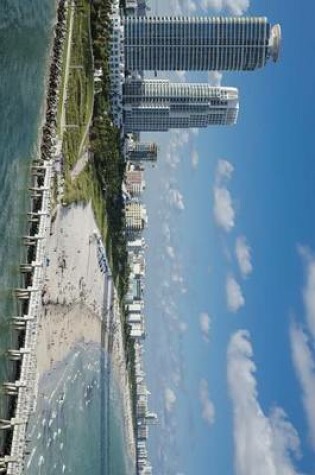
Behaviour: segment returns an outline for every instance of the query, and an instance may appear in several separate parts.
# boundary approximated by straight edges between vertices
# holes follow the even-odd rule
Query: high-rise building
[[[252,70],[263,67],[269,59],[277,62],[281,39],[281,29],[279,25],[271,26],[266,17],[150,17],[127,17],[123,19],[125,43],[125,68],[130,71],[155,70],[167,71],[176,70]]]
[[[171,83],[167,80],[132,80],[124,84],[124,124],[126,132],[151,131],[166,131],[172,128],[206,127],[210,125],[234,125],[237,121],[239,105],[238,96],[238,90],[234,88],[213,87],[208,84],[188,83]]]
[[[136,162],[149,161],[153,162],[157,160],[157,156],[158,148],[156,144],[154,143],[137,142],[130,139],[127,143],[127,148],[126,155],[129,161]]]
[[[125,187],[127,192],[132,196],[138,196],[142,194],[145,188],[144,172],[143,169],[136,168],[132,166],[128,167],[125,176]]]
[[[131,234],[142,231],[147,223],[147,215],[145,206],[141,203],[132,201],[125,204],[125,213],[126,227],[127,233]]]

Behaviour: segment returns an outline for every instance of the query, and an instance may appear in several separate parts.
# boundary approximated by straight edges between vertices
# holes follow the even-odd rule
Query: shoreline
[[[63,21],[65,0],[59,0],[54,23],[52,38],[48,46],[50,53],[45,62],[47,73],[44,77],[43,93],[45,98],[39,111],[38,122],[39,128],[37,146],[34,142],[34,157],[31,162],[30,171],[30,191],[31,207],[27,213],[29,225],[27,234],[23,236],[23,241],[26,248],[20,268],[22,276],[20,286],[12,290],[17,300],[17,316],[13,316],[12,325],[16,333],[12,337],[15,341],[15,348],[11,349],[8,357],[14,361],[20,361],[14,368],[14,379],[4,383],[4,393],[7,397],[7,410],[6,419],[1,419],[1,429],[6,430],[1,449],[3,456],[0,461],[0,471],[6,470],[7,475],[20,475],[24,470],[27,447],[26,431],[33,410],[37,389],[35,348],[37,343],[38,320],[41,309],[41,291],[43,283],[43,258],[50,221],[52,163],[55,157],[55,127],[56,121],[55,104],[58,99],[58,89],[60,80],[59,67],[63,46],[63,41],[65,34]]]
[[[101,338],[102,316],[102,311],[104,311],[104,300],[94,289],[93,300],[87,303],[81,295],[78,295],[71,286],[68,278],[67,289],[58,288],[58,297],[55,291],[54,299],[65,299],[65,303],[68,308],[66,312],[61,304],[52,308],[51,304],[43,307],[43,311],[51,312],[54,316],[54,331],[58,332],[57,328],[61,329],[59,335],[63,332],[68,348],[61,344],[58,338],[59,344],[55,346],[55,351],[51,351],[51,355],[52,363],[57,362],[66,357],[70,350],[75,347],[80,340],[87,342],[94,342]],[[117,292],[114,289],[114,302],[113,307],[115,309],[112,327],[107,329],[106,341],[104,351],[108,352],[109,341],[110,337],[108,332],[113,332],[112,345],[112,367],[113,375],[117,380],[123,404],[123,418],[125,422],[125,433],[130,455],[135,462],[136,458],[136,452],[133,422],[133,410],[130,381],[126,367],[126,358],[123,337],[123,329],[121,323]],[[71,214],[75,208],[78,212],[83,209],[89,216],[88,222],[90,223],[89,234],[89,249],[84,250],[90,257],[90,248],[92,245],[90,242],[91,234],[94,234],[97,228],[95,217],[91,205],[91,201],[86,205],[80,204],[75,206],[73,204],[63,209],[59,203],[52,212],[54,216],[54,221],[52,227],[56,226],[61,213],[63,215]],[[59,119],[61,121],[57,149],[62,150],[63,130],[62,118],[65,113],[64,106],[64,102],[67,98],[67,87],[66,80],[68,79],[65,75],[64,82],[59,85],[63,88],[58,98],[63,102],[61,112]],[[42,375],[44,370],[48,371],[53,366],[47,361],[39,367],[39,380]],[[38,361],[44,352],[39,349],[43,345],[41,335],[41,329],[39,329],[38,340],[38,351],[42,354],[37,356]],[[72,321],[76,320],[76,331],[72,331],[68,322]],[[74,9],[72,9],[66,13],[71,16],[69,21],[73,20]],[[68,319],[59,327],[62,319],[61,312]],[[105,291],[104,287],[99,281],[99,277],[95,277],[98,281],[104,295]],[[84,275],[80,275],[81,285],[78,281],[79,288],[84,282]],[[81,234],[80,220],[78,220],[77,232]],[[47,247],[49,247],[53,236],[49,236]],[[86,311],[87,317],[80,315],[80,311]],[[88,285],[87,294],[93,287],[90,281],[90,290]],[[43,325],[43,334],[48,332]],[[94,274],[96,271],[96,263],[94,262]],[[89,325],[87,334],[83,334],[87,331],[87,321]],[[68,5],[73,1],[65,0]],[[66,53],[71,57],[71,51]],[[80,249],[80,255],[85,253]],[[44,324],[40,319],[40,326]],[[56,248],[60,245],[57,241]],[[57,203],[61,201],[59,196]],[[78,327],[77,322],[78,319],[80,323]],[[58,179],[58,171],[56,174]],[[71,253],[69,248],[69,256]],[[98,266],[98,274],[100,270]],[[55,337],[52,341],[56,341]],[[49,75],[47,79],[49,82]],[[83,217],[82,222],[85,221]],[[50,57],[52,58],[53,52]]]
[[[38,139],[34,146],[34,157],[30,166],[31,186],[31,205],[27,235],[23,237],[26,246],[25,261],[21,266],[21,271],[24,275],[24,285],[14,291],[20,302],[20,315],[15,317],[14,325],[19,334],[19,342],[25,337],[25,349],[23,343],[11,354],[17,359],[16,352],[21,363],[23,377],[14,383],[7,383],[7,395],[17,397],[17,411],[1,423],[4,429],[11,428],[11,417],[21,419],[22,423],[15,425],[10,446],[10,460],[3,459],[1,463],[8,466],[8,474],[16,469],[21,474],[25,467],[29,441],[27,433],[35,428],[29,421],[36,416],[36,405],[41,397],[40,385],[45,375],[64,362],[80,342],[101,344],[104,313],[109,309],[108,300],[110,272],[106,276],[101,268],[97,238],[97,226],[91,204],[70,205],[65,209],[59,204],[52,210],[53,188],[53,179],[63,176],[56,168],[54,177],[52,169],[60,157],[62,137],[58,136],[58,103],[61,99],[60,94],[64,41],[66,36],[67,0],[60,0],[56,2],[56,20],[45,63],[47,68],[43,89],[44,98],[38,120]],[[104,351],[110,350],[110,371],[118,384],[123,408],[122,418],[128,453],[136,466],[136,450],[130,385],[126,364],[126,359],[117,292],[111,293],[110,322],[106,327]],[[15,409],[12,403],[11,410]]]
[[[135,444],[131,395],[129,380],[126,365],[126,359],[123,341],[122,325],[120,319],[118,299],[115,290],[112,304],[113,312],[109,322],[103,322],[102,317],[106,310],[106,303],[109,290],[109,275],[102,273],[99,261],[98,244],[95,236],[97,228],[91,204],[86,205],[80,204],[70,206],[66,208],[58,207],[56,217],[47,244],[46,262],[50,263],[45,269],[45,285],[44,289],[42,314],[39,319],[36,353],[39,388],[37,399],[37,405],[42,394],[41,383],[45,377],[60,365],[81,342],[85,344],[96,344],[106,352],[109,366],[108,374],[116,381],[122,401],[124,428],[128,453],[131,459],[135,461]],[[102,323],[105,324],[104,342],[102,342]]]

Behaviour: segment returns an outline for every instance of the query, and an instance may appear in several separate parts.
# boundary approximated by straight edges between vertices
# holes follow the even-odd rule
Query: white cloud
[[[180,368],[176,368],[175,370],[174,368],[171,378],[173,383],[176,388],[178,388],[180,385],[182,381],[182,377],[181,375]]]
[[[240,16],[245,13],[248,9],[250,5],[250,0],[201,0],[201,8],[204,10],[212,9],[219,13],[224,10],[234,15]]]
[[[168,257],[172,260],[176,259],[175,258],[175,251],[173,247],[173,246],[168,245],[167,247],[166,245],[166,253]]]
[[[211,326],[211,319],[207,313],[203,312],[204,313],[201,313],[199,318],[200,328],[204,338],[207,342],[209,341],[209,337]]]
[[[219,187],[215,186],[214,191],[214,216],[217,224],[227,232],[231,231],[235,224],[235,213],[231,196],[230,192],[224,187]]]
[[[232,198],[230,192],[226,186],[226,182],[231,178],[234,168],[232,164],[226,160],[220,159],[217,165],[215,177],[215,184],[213,192],[214,196],[214,216],[218,226],[222,227],[226,232],[231,231],[235,224],[235,213]]]
[[[223,74],[219,71],[209,71],[208,74],[208,80],[210,84],[211,85],[215,87],[220,87],[222,82]]]
[[[235,252],[239,267],[243,277],[246,277],[252,272],[253,268],[251,260],[251,249],[249,245],[245,236],[241,236],[236,239],[235,250]]]
[[[169,139],[168,146],[166,152],[166,161],[172,168],[176,168],[181,161],[182,157],[182,152],[189,142],[191,138],[191,132],[187,129],[172,129],[169,134]]]
[[[193,127],[189,129],[191,134],[193,137],[197,137],[199,134],[199,128]]]
[[[164,393],[164,399],[165,407],[168,412],[172,412],[174,405],[176,401],[176,396],[174,392],[171,388],[167,387],[166,386]]]
[[[181,333],[185,333],[187,331],[188,327],[187,323],[183,321],[180,321],[178,325],[179,330]]]
[[[197,7],[196,3],[192,0],[186,0],[185,3],[186,8],[189,13],[193,13],[196,12],[197,8]]]
[[[297,432],[288,419],[283,409],[276,407],[272,410],[269,416],[265,415],[258,401],[257,383],[255,378],[256,368],[253,358],[253,351],[248,331],[240,330],[231,337],[227,354],[227,373],[229,389],[233,406],[234,426],[235,468],[236,475],[297,475],[294,465],[295,459],[299,457],[300,442]]]
[[[169,133],[169,138],[165,153],[165,158],[166,162],[171,166],[169,167],[176,169],[182,160],[185,153],[193,144],[193,140],[199,133],[198,128],[194,128],[190,129],[172,129]],[[185,75],[184,73],[179,71],[180,72],[176,72],[177,77],[184,81]]]
[[[226,281],[226,296],[228,309],[232,312],[236,313],[240,308],[244,306],[245,302],[244,296],[243,296],[241,287],[240,286],[233,276],[229,275],[228,274]]]
[[[232,176],[234,170],[234,166],[228,161],[224,159],[219,159],[216,170],[216,182],[219,186],[224,180],[230,180]]]
[[[313,338],[315,339],[315,259],[311,252],[308,248],[300,246],[298,249],[301,256],[303,257],[306,264],[306,284],[303,290],[303,296],[308,326]]]
[[[315,397],[315,362],[306,333],[293,322],[290,329],[290,336],[293,362],[302,390],[302,395],[303,403],[310,431],[312,445],[315,450],[315,407],[314,403]]]
[[[171,238],[171,232],[169,224],[166,220],[162,225],[162,233],[164,237],[166,242],[169,243]]]
[[[177,271],[173,271],[171,275],[172,282],[173,282],[177,284],[184,284],[184,279],[182,275],[178,272]]]
[[[208,384],[206,380],[205,379],[201,379],[199,389],[199,396],[202,408],[202,417],[207,424],[211,426],[214,422],[215,420],[215,408],[213,403],[210,399],[209,395]]]
[[[196,149],[194,149],[191,156],[191,163],[193,168],[196,169],[198,165],[199,161],[199,157],[198,153]]]
[[[162,281],[162,286],[164,289],[168,289],[170,288],[170,284],[169,280],[165,279],[166,280]]]
[[[177,77],[180,82],[187,82],[187,80],[186,71],[175,71],[175,73]]]
[[[307,247],[299,246],[298,251],[304,260],[305,266],[306,281],[303,290],[303,297],[305,309],[307,327],[304,331],[302,327],[293,322],[290,328],[290,335],[292,358],[296,373],[298,379],[302,390],[302,400],[309,428],[311,441],[314,451],[315,449],[315,408],[314,404],[315,396],[315,357],[314,353],[315,343],[315,259],[313,254]]]
[[[196,12],[197,8],[197,3],[192,0],[173,0],[172,5],[172,9],[174,13],[174,15],[178,15],[183,16],[183,15]]]
[[[174,207],[179,210],[183,211],[185,209],[183,196],[179,190],[171,188],[169,191],[169,201],[170,205]]]

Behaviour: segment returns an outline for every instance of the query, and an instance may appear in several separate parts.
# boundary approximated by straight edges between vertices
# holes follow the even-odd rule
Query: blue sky
[[[151,405],[160,413],[160,425],[151,432],[151,456],[156,474],[184,475],[285,475],[314,473],[315,429],[315,343],[315,177],[313,127],[313,104],[315,72],[312,62],[314,40],[312,36],[315,7],[311,2],[303,9],[295,0],[216,0],[169,2],[159,0],[158,13],[217,14],[241,13],[267,16],[272,23],[280,23],[283,31],[283,45],[280,61],[256,72],[223,74],[221,85],[240,87],[240,113],[238,125],[232,128],[210,128],[197,131],[177,131],[153,135],[160,146],[158,166],[146,173],[147,189],[145,199],[149,210],[147,285],[146,291],[148,326],[146,357],[149,386],[152,392]],[[186,80],[207,81],[207,74],[186,74]],[[152,13],[157,11],[156,3],[152,2]],[[182,80],[181,75],[174,75],[175,80]],[[211,75],[211,81],[220,79]]]

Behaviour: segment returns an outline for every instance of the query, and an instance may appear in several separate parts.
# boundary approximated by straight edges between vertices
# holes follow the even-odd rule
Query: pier
[[[51,220],[51,193],[53,184],[54,168],[54,161],[61,149],[57,139],[57,108],[59,93],[63,47],[66,29],[67,0],[59,0],[57,10],[57,20],[52,48],[51,61],[47,88],[45,120],[42,130],[41,142],[38,155],[31,164],[31,185],[29,189],[31,201],[31,209],[27,214],[27,220],[29,229],[26,235],[22,237],[22,242],[26,249],[27,260],[19,266],[25,284],[14,290],[14,294],[19,303],[20,315],[13,316],[11,322],[12,331],[16,335],[17,347],[7,350],[7,357],[14,366],[12,381],[8,381],[3,384],[2,391],[3,397],[7,398],[8,408],[6,415],[0,414],[0,431],[5,431],[4,443],[1,448],[0,465],[0,474],[13,475],[23,475],[25,467],[25,456],[27,452],[27,445],[26,434],[30,416],[33,411],[36,400],[37,387],[36,348],[38,328],[38,323],[42,310],[42,298],[44,286],[46,260],[45,255],[46,242],[50,232]]]
[[[40,239],[35,239],[36,253],[36,262],[43,265],[36,265],[33,261],[29,267],[32,278],[32,285],[24,289],[16,289],[16,297],[24,301],[27,308],[27,313],[21,317],[14,317],[12,323],[16,331],[25,333],[24,346],[18,349],[12,349],[8,351],[8,357],[12,360],[21,362],[19,379],[13,382],[4,383],[4,387],[7,397],[16,398],[14,417],[8,420],[0,420],[0,430],[13,430],[13,434],[9,459],[3,458],[0,463],[8,465],[5,473],[9,475],[16,475],[22,473],[24,468],[26,431],[29,417],[33,409],[36,384],[36,366],[35,353],[37,338],[37,331],[38,319],[41,309],[42,289],[44,281],[45,239],[50,229],[50,187],[52,175],[52,160],[45,165],[45,184],[47,188],[42,192],[42,201],[40,218],[38,224]]]

